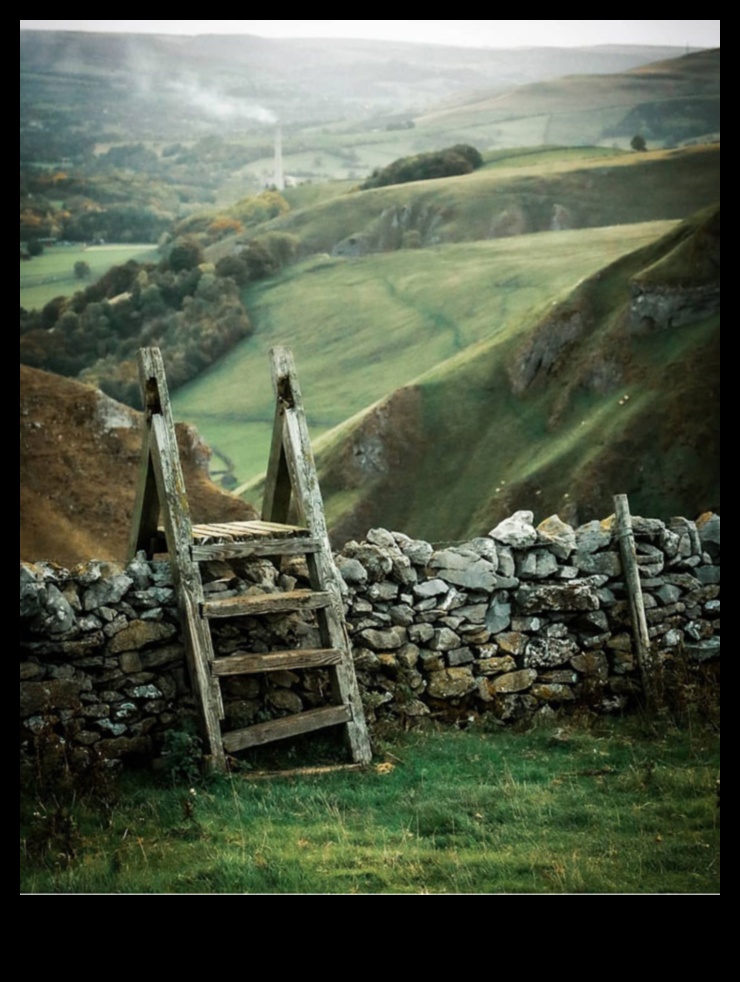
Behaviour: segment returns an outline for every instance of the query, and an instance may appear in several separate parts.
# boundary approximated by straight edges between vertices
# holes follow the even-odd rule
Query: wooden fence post
[[[623,573],[627,590],[634,640],[646,704],[649,709],[655,708],[655,688],[652,672],[653,666],[641,584],[639,575],[632,522],[627,495],[618,493],[614,498],[617,537],[619,542]]]

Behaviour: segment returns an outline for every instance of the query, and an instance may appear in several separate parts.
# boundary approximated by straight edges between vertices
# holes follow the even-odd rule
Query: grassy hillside
[[[122,560],[126,558],[141,452],[141,415],[109,398],[91,386],[21,365],[20,370],[20,509],[21,529],[20,558],[29,561],[46,560],[69,566],[92,558]],[[191,427],[177,426],[178,441],[190,508],[195,521],[247,519],[253,514],[244,502],[220,491],[207,476],[208,451]]]
[[[380,523],[421,537],[457,539],[484,532],[516,508],[530,508],[539,520],[555,512],[572,521],[608,515],[614,492],[629,492],[634,512],[652,515],[693,514],[719,505],[719,210],[702,214],[584,280],[557,304],[471,347],[329,436],[317,454],[329,519],[339,541]],[[652,318],[641,316],[640,296],[657,299]]]
[[[603,150],[546,148],[527,157],[518,152],[509,162],[498,157],[473,174],[433,181],[424,181],[347,194],[297,208],[268,226],[297,235],[304,254],[329,251],[353,256],[405,247],[495,238],[545,230],[612,225],[668,218],[681,218],[719,199],[719,145],[648,153],[616,153],[605,159]]]
[[[151,245],[119,245],[86,247],[80,244],[56,245],[47,249],[42,255],[20,263],[20,305],[28,310],[41,308],[56,296],[69,296],[98,279],[114,265],[120,265],[132,259],[142,262],[158,261],[159,255]],[[74,264],[79,261],[86,262],[90,268],[90,275],[81,280],[74,275]]]
[[[472,175],[328,197],[322,195],[267,226],[295,233],[308,260],[247,291],[245,301],[256,333],[219,364],[174,395],[174,407],[180,418],[194,420],[210,444],[232,461],[238,482],[253,478],[264,469],[271,428],[272,401],[266,352],[273,343],[290,343],[295,349],[315,436],[324,432],[475,343],[505,329],[515,330],[526,313],[572,288],[578,280],[666,231],[666,226],[628,225],[641,217],[681,218],[719,198],[719,147],[705,147],[678,151],[589,157],[590,151],[543,149],[542,154],[517,155],[508,167],[499,157]],[[351,239],[356,239],[369,254],[355,258],[327,254],[331,251],[352,253]],[[425,248],[401,248],[410,238],[430,244]],[[533,234],[553,226],[566,226],[564,231]],[[568,223],[596,228],[566,230]]]
[[[578,144],[601,143],[627,147],[632,136],[638,131],[656,146],[673,145],[687,139],[719,133],[720,81],[720,53],[718,48],[645,65],[619,74],[591,76],[571,74],[518,87],[426,114],[416,120],[420,131],[443,129],[455,139],[487,147],[563,143]]]
[[[571,289],[580,278],[665,232],[670,223],[647,224],[550,233],[369,256],[359,260],[317,258],[298,265],[278,279],[258,285],[247,294],[247,307],[257,328],[253,337],[238,345],[224,360],[173,395],[176,417],[194,422],[211,446],[235,460],[237,478],[242,481],[261,473],[266,464],[272,421],[272,399],[267,352],[271,344],[288,343],[294,350],[314,438],[480,340],[514,332],[529,310]]]

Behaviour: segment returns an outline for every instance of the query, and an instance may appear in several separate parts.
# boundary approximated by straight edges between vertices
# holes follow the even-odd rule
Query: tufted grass
[[[72,797],[64,807],[57,795],[43,799],[27,791],[21,803],[21,892],[83,893],[707,893],[719,891],[718,735],[700,728],[646,727],[633,720],[544,728],[521,734],[473,725],[468,730],[418,730],[377,745],[374,766],[364,771],[341,771],[252,781],[248,771],[196,783],[192,787],[146,773],[124,774],[114,804],[108,796],[102,810]],[[339,759],[336,745],[316,739],[275,746],[253,765],[294,764]]]

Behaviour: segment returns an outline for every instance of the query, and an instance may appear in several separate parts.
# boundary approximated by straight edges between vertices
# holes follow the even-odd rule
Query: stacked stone
[[[600,711],[622,708],[638,686],[626,592],[613,519],[591,522],[575,530],[554,515],[534,528],[532,512],[518,512],[480,539],[440,549],[398,533],[372,529],[364,543],[349,543],[336,561],[348,588],[348,624],[355,649],[355,661],[367,710],[374,715],[418,715],[491,712],[504,721],[582,700]],[[683,648],[695,661],[719,656],[719,516],[706,514],[699,521],[634,519],[636,550],[651,637],[661,659]]]
[[[151,755],[153,735],[181,722],[183,714],[192,708],[169,564],[137,560],[127,565],[93,562],[72,572],[47,564],[21,564],[21,742],[51,726],[82,748],[96,745],[103,757],[112,759],[133,755]]]
[[[346,615],[363,702],[369,718],[466,717],[486,712],[505,722],[583,703],[602,711],[621,708],[640,687],[614,520],[592,521],[575,530],[554,515],[534,528],[532,512],[518,512],[483,537],[440,548],[397,532],[372,529],[363,543],[351,542],[335,557],[345,591]],[[96,746],[107,757],[152,753],[167,728],[179,725],[193,710],[169,565],[138,558],[127,565],[94,562],[70,572],[47,564],[21,565],[21,711],[22,741],[52,724],[80,747]],[[635,518],[633,523],[644,604],[656,665],[684,653],[694,665],[719,657],[720,517],[707,513],[695,523],[679,517],[668,522]],[[281,672],[223,680],[228,729],[325,703],[326,678],[322,672]],[[314,618],[294,614],[216,622],[213,632],[217,655],[320,646]],[[307,585],[305,560],[292,560],[279,571],[269,562],[209,565],[203,588],[209,597],[288,590]]]

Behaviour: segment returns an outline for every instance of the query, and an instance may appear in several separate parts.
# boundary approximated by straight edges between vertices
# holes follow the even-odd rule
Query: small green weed
[[[165,771],[173,785],[185,783],[192,784],[200,780],[203,755],[202,742],[193,725],[185,725],[181,729],[169,730],[166,734],[163,746],[163,759]]]

